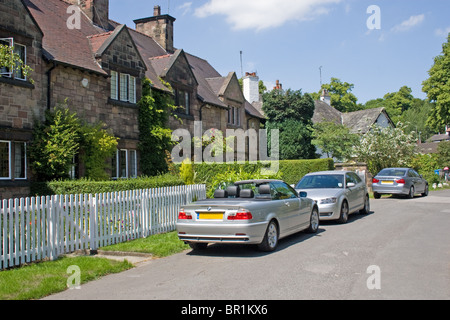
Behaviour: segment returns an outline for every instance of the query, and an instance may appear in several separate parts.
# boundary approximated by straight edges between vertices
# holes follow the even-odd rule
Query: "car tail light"
[[[400,179],[395,181],[397,182],[395,183],[400,184],[405,184],[405,180],[404,179]]]
[[[379,183],[380,180],[379,180],[375,178],[374,177],[372,182],[375,183]]]
[[[252,213],[246,210],[240,210],[235,214],[231,214],[228,216],[228,220],[252,220],[253,218]]]
[[[192,215],[187,213],[182,209],[181,209],[179,213],[178,218],[180,220],[192,220]]]

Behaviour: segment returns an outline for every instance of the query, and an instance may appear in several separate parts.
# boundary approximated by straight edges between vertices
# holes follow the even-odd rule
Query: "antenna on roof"
[[[322,89],[322,66],[319,67],[320,75],[320,86]]]
[[[240,55],[241,71],[241,78],[242,78],[244,77],[243,72],[243,51],[240,51]]]
[[[170,16],[170,0],[168,0],[168,13]]]

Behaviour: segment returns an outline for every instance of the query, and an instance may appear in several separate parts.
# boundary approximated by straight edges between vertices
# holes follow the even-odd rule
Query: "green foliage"
[[[411,163],[411,167],[413,168],[427,180],[429,184],[435,183],[439,182],[439,175],[434,174],[434,170],[435,170],[440,168],[439,163],[439,158],[438,154],[418,154],[412,159]]]
[[[86,177],[95,180],[103,180],[108,179],[105,169],[105,161],[114,154],[119,140],[102,128],[103,124],[99,123],[95,125],[83,124],[78,117],[76,113],[70,111],[68,107],[59,104],[53,111],[47,111],[45,115],[45,120],[42,124],[36,118],[35,122],[33,136],[33,142],[29,148],[32,169],[33,169],[37,180],[46,181],[57,179],[67,179],[75,156],[81,154],[80,159],[84,162],[86,170]]]
[[[428,118],[427,123],[429,127],[437,132],[442,131],[446,125],[450,125],[450,32],[447,41],[447,42],[443,44],[443,48],[442,55],[437,56],[434,60],[434,64],[429,71],[429,78],[423,82],[423,86],[422,90],[426,93],[429,100],[435,103]]]
[[[312,142],[312,131],[310,125],[306,125],[301,121],[294,119],[287,119],[282,122],[268,122],[266,127],[268,130],[270,135],[271,130],[278,129],[280,133],[279,142],[280,160],[307,159],[316,158],[315,149],[311,142]]]
[[[416,154],[416,140],[414,134],[405,134],[404,125],[398,122],[396,129],[390,127],[384,128],[374,125],[368,133],[362,137],[360,144],[354,147],[353,152],[358,160],[367,164],[369,171],[373,174],[377,174],[382,168],[389,167],[405,166],[409,165],[412,159]]]
[[[443,141],[445,142],[440,142],[438,146],[438,160],[440,167],[450,166],[450,141]]]
[[[104,126],[100,123],[95,125],[85,125],[81,127],[82,139],[82,147],[83,152],[81,158],[85,166],[85,177],[94,180],[108,180],[109,176],[105,170],[105,160],[113,156],[117,150],[118,142],[118,138],[115,137],[102,128]]]
[[[183,181],[179,177],[169,174],[162,175],[153,177],[141,177],[133,179],[121,179],[113,181],[95,181],[87,179],[73,180],[58,180],[47,182],[33,182],[31,188],[31,196],[41,196],[67,194],[91,194],[145,189],[183,185]]]
[[[248,180],[255,179],[281,179],[281,174],[279,171],[277,174],[268,176],[263,176],[259,171],[255,172],[245,172],[242,168],[238,171],[230,169],[225,172],[220,173],[216,174],[210,182],[210,187],[207,191],[207,197],[212,198],[216,189],[225,189],[229,186],[238,181]]]
[[[413,103],[414,98],[412,94],[412,89],[404,85],[398,92],[389,93],[384,96],[384,106],[388,114],[393,122],[396,123],[400,121],[401,115],[411,107]]]
[[[68,178],[68,174],[74,157],[79,151],[81,139],[81,124],[76,114],[71,112],[68,108],[61,106],[57,106],[53,112],[47,111],[45,115],[45,120],[42,124],[37,120],[35,120],[33,136],[33,143],[29,146],[29,151],[32,169],[33,169],[37,180],[48,181],[54,179]]]
[[[176,109],[173,101],[173,97],[168,94],[152,89],[150,79],[144,79],[142,97],[138,103],[139,109],[139,149],[141,154],[140,163],[143,174],[151,176],[167,172],[166,152],[172,145],[171,137],[172,131],[167,126],[170,112]]]
[[[199,183],[206,184],[208,193],[214,192],[213,184],[222,179],[228,182],[253,178],[269,178],[273,177],[278,179],[282,179],[289,184],[296,184],[306,173],[319,171],[334,170],[334,161],[331,159],[317,159],[313,160],[291,160],[279,161],[279,173],[269,176],[262,175],[261,169],[268,166],[260,162],[230,163],[208,163],[194,164],[195,179],[195,183]],[[176,166],[180,169],[180,165]]]
[[[318,94],[317,93],[313,94],[313,98],[317,100],[319,99],[323,89],[327,89],[330,95],[331,99],[331,104],[333,107],[341,112],[351,112],[356,111],[361,109],[357,103],[357,97],[351,92],[354,88],[354,84],[343,82],[340,79],[332,77],[330,84],[324,84]]]
[[[0,45],[0,68],[4,67],[8,68],[9,72],[14,73],[20,72],[32,83],[34,83],[33,79],[29,78],[29,74],[34,70],[23,62],[18,53],[15,52],[14,47],[10,47],[5,45]]]
[[[186,185],[190,185],[194,184],[195,178],[195,173],[193,167],[193,165],[190,159],[185,159],[182,163],[180,167],[180,176],[182,180]]]
[[[290,90],[284,91],[275,89],[263,95],[263,110],[268,118],[267,127],[270,136],[270,130],[275,129],[279,129],[280,139],[279,144],[281,160],[296,159],[306,159],[315,157],[315,150],[311,143],[311,135],[312,117],[314,113],[315,106],[312,97],[308,94],[303,95],[300,90],[296,91]]]
[[[350,132],[349,128],[333,122],[322,122],[314,125],[313,137],[312,144],[316,146],[330,158],[334,158],[341,161],[345,161],[350,158],[353,146],[359,142],[359,136]]]

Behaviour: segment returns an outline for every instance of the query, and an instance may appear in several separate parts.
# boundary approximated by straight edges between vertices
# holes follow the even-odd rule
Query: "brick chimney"
[[[243,79],[243,90],[244,96],[247,101],[251,103],[260,101],[259,88],[259,77],[255,74],[257,73],[250,73],[246,72],[246,74],[244,78]]]
[[[276,87],[275,85],[274,90],[282,90],[282,84],[278,81],[280,80],[276,80]]]
[[[74,5],[78,5],[83,11],[93,22],[95,24],[105,29],[107,29],[109,25],[109,0],[66,0],[70,3]]]
[[[331,105],[331,96],[330,96],[328,91],[327,89],[323,89],[322,92],[320,99],[320,101],[327,103],[330,107]]]
[[[134,20],[136,26],[136,30],[147,35],[151,37],[163,47],[169,54],[175,52],[174,45],[173,35],[175,18],[169,15],[161,15],[161,6],[154,6],[154,16],[152,17],[145,18]]]

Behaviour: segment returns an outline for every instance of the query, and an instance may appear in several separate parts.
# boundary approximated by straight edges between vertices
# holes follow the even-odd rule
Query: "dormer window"
[[[115,71],[111,71],[111,84],[110,82],[111,87],[110,91],[111,93],[110,97],[114,100],[118,100],[123,102],[136,103],[136,77],[123,73],[119,73]]]

